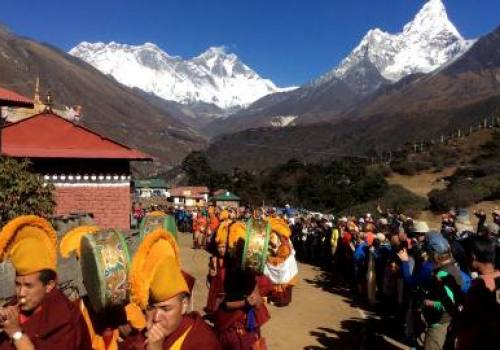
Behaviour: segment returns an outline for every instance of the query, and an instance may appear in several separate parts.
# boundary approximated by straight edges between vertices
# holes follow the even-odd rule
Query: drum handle
[[[193,312],[194,310],[194,286],[193,289],[191,293],[190,302],[190,312]]]

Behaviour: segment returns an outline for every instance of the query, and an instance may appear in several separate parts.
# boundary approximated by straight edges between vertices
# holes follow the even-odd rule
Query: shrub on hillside
[[[381,174],[385,177],[387,177],[391,175],[393,171],[390,165],[384,163],[384,164],[375,165],[367,167],[368,172],[377,172]]]
[[[391,164],[391,167],[394,172],[404,175],[409,175],[409,176],[417,174],[418,172],[431,169],[433,165],[431,162],[423,161],[402,161],[396,162]]]
[[[47,216],[53,213],[55,202],[53,196],[53,185],[49,184],[44,184],[42,178],[30,171],[30,162],[27,160],[17,160],[10,158],[0,157],[0,225],[4,225],[8,221],[20,215],[34,214],[41,216]]]
[[[390,185],[385,192],[380,198],[357,205],[354,206],[343,211],[343,214],[350,215],[363,215],[368,212],[372,213],[376,212],[377,205],[391,209],[396,212],[414,216],[428,207],[428,201],[424,198],[419,196],[399,185]]]
[[[463,178],[455,179],[451,186],[449,188],[441,190],[433,190],[428,195],[432,210],[439,211],[443,211],[459,207],[466,207],[485,200],[495,200],[500,199],[500,175],[496,174],[479,178]]]

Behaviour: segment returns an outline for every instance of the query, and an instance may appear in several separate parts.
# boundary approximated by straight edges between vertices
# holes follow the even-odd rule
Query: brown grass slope
[[[405,143],[433,139],[461,128],[466,131],[471,125],[476,125],[486,117],[500,116],[500,27],[493,32],[482,38],[466,53],[462,57],[439,71],[426,76],[413,76],[391,87],[384,87],[371,97],[360,103],[341,118],[333,111],[332,116],[337,122],[306,125],[300,125],[278,129],[274,128],[264,128],[252,129],[216,138],[209,147],[209,155],[214,166],[227,169],[236,166],[252,169],[259,169],[279,163],[293,157],[310,161],[319,161],[347,155],[363,155],[369,152],[373,153],[396,149]]]

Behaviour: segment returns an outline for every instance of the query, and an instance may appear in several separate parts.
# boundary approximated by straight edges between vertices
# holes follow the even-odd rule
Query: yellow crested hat
[[[215,213],[215,209],[217,209],[213,206],[209,206],[208,209],[208,214],[210,215],[214,215]]]
[[[81,257],[80,256],[80,244],[82,236],[89,234],[94,234],[99,230],[98,226],[92,225],[83,225],[72,229],[66,233],[60,242],[59,246],[59,250],[60,254],[63,258],[68,258],[74,252],[77,258]]]
[[[224,210],[219,214],[219,218],[221,221],[226,220],[229,218],[229,212],[228,210]]]
[[[289,226],[283,219],[276,217],[270,217],[268,220],[271,226],[271,231],[275,232],[281,236],[288,238],[291,236],[291,230]]]
[[[46,220],[40,217],[33,215],[24,215],[16,218],[7,223],[3,228],[0,234],[0,261],[10,259],[16,271],[16,274],[21,276],[31,274],[46,269],[56,271],[57,263],[57,236],[56,232],[50,223]]]
[[[217,230],[215,238],[216,243],[220,245],[223,244],[227,244],[229,233],[228,231],[230,227],[231,223],[232,222],[226,221],[222,221],[217,229]]]
[[[228,246],[229,250],[235,248],[237,243],[241,240],[245,240],[246,236],[246,224],[238,221],[239,222],[234,223],[229,229]]]
[[[168,215],[165,212],[161,211],[156,210],[158,211],[153,211],[146,214],[146,216],[166,216]]]
[[[165,301],[183,292],[189,292],[186,281],[182,274],[180,264],[179,249],[174,237],[168,232],[161,228],[157,228],[151,233],[146,236],[135,254],[132,260],[129,276],[131,298],[131,302],[137,304],[141,309],[145,309],[148,305],[150,301],[155,302]]]
[[[131,324],[133,328],[141,330],[145,328],[146,328],[146,319],[139,306],[133,303],[130,303],[125,306],[125,312],[127,317],[127,321]]]

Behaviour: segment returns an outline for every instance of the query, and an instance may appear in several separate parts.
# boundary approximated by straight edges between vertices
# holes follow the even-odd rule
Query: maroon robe
[[[248,329],[248,310],[244,309],[228,310],[221,306],[214,315],[214,321],[218,334],[221,345],[223,350],[251,350],[255,344],[261,339],[260,334],[260,327],[270,319],[270,315],[266,306],[263,303],[259,308],[252,308],[255,316],[255,329],[252,330]],[[253,280],[251,284],[246,287],[252,287],[246,291],[252,290],[256,283],[259,290],[259,294],[263,297],[268,295],[272,288],[272,283],[267,277],[262,275],[257,277],[253,276]],[[243,276],[244,279],[250,276]],[[240,281],[234,281],[239,284]]]
[[[76,350],[92,350],[91,341],[85,321],[79,309],[58,289],[55,289],[46,295],[39,310],[33,313],[27,321],[21,325],[22,332],[28,336],[33,344],[36,350],[51,350],[55,349]],[[0,334],[0,350],[14,350],[16,349],[8,337],[4,332]]]
[[[175,342],[181,336],[190,328],[190,329],[181,346],[181,350],[221,350],[221,347],[217,338],[211,327],[204,322],[199,313],[195,312],[184,315],[184,316],[178,328],[169,336],[165,340],[163,344],[163,349],[168,350]],[[138,332],[126,338],[124,342],[119,345],[119,350],[143,350],[147,348],[144,344],[146,338],[144,334]]]
[[[207,300],[206,306],[204,310],[208,315],[212,315],[218,308],[224,297],[224,281],[226,273],[224,263],[224,259],[216,258],[217,270],[216,276],[212,276],[208,275],[207,279],[210,285]]]

